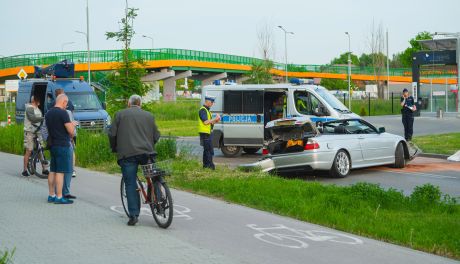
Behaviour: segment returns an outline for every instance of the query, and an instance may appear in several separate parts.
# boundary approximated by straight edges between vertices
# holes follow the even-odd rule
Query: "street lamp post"
[[[151,40],[151,47],[153,51],[154,48],[154,39],[151,37],[146,35],[142,35],[142,37],[147,38]]]
[[[283,26],[277,26],[284,31],[285,37],[285,80],[287,84],[288,82],[288,65],[287,48],[287,34],[291,34],[294,35],[294,32],[290,32],[286,30]]]
[[[86,0],[86,12],[87,28],[86,33],[81,31],[76,31],[74,32],[82,34],[86,36],[87,44],[87,58],[88,76],[88,84],[91,85],[91,59],[90,48],[89,29],[89,7],[88,0]]]
[[[348,53],[348,93],[348,107],[351,112],[351,45],[350,36],[349,32],[345,32],[345,33],[348,37],[348,42],[349,46]]]
[[[61,46],[61,52],[65,51],[64,50],[64,46],[76,43],[74,42],[64,42],[66,43],[62,43]]]

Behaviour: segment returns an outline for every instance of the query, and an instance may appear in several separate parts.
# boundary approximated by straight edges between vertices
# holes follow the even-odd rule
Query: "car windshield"
[[[317,93],[334,109],[342,113],[351,113],[343,103],[325,89],[319,88],[315,89],[316,94]]]
[[[73,105],[76,111],[81,110],[99,110],[102,108],[99,101],[97,97],[94,93],[88,92],[80,92],[78,93],[66,93]]]
[[[341,120],[337,121],[324,123],[322,129],[323,133],[340,134],[374,134],[378,132],[372,127],[365,123],[360,120]]]

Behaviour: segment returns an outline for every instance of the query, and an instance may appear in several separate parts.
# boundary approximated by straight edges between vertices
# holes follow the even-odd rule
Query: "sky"
[[[272,57],[275,61],[284,62],[284,33],[276,26],[281,25],[295,34],[288,36],[288,62],[300,64],[326,64],[341,53],[348,51],[348,38],[344,32],[350,32],[352,52],[356,54],[369,53],[369,37],[373,23],[381,26],[389,32],[389,51],[390,55],[408,48],[408,40],[421,31],[437,32],[460,32],[460,0],[429,1],[425,0],[389,0],[385,1],[363,0],[322,0],[318,1],[304,0],[234,0],[228,1],[192,0],[159,1],[153,0],[128,0],[128,5],[139,9],[134,25],[136,33],[132,42],[132,49],[152,48],[152,41],[141,36],[146,35],[154,38],[154,48],[177,48],[215,52],[243,56],[262,57],[258,45],[257,30],[264,25],[270,25],[274,42],[274,53]],[[86,0],[0,0],[0,56],[47,52],[86,50],[86,37],[74,32],[77,30],[86,32]],[[119,30],[118,21],[124,16],[125,0],[89,0],[90,46],[92,50],[121,49],[121,44],[111,40],[106,40],[105,32]]]

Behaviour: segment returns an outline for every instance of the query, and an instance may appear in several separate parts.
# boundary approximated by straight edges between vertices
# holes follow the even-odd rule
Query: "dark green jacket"
[[[152,114],[143,110],[139,107],[130,107],[116,113],[115,117],[110,130],[109,137],[112,151],[117,153],[118,159],[121,159],[143,154],[148,154],[155,153],[154,144],[159,140],[160,134],[156,125]]]

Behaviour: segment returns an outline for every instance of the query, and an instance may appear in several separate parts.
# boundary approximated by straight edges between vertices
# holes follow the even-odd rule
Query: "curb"
[[[421,153],[417,156],[421,157],[432,158],[442,159],[447,160],[447,159],[450,155],[439,154],[429,153]]]

